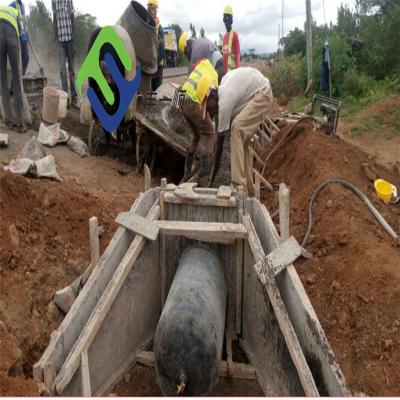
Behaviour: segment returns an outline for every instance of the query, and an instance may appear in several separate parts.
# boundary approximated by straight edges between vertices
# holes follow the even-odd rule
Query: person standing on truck
[[[256,68],[245,68],[234,69],[225,75],[218,90],[212,90],[206,101],[206,107],[211,117],[218,115],[218,140],[215,153],[215,161],[212,182],[218,171],[221,159],[225,137],[231,134],[231,177],[233,185],[244,187],[251,198],[256,194],[252,176],[252,162],[249,144],[258,127],[270,111],[273,105],[273,94],[269,80],[260,72]]]
[[[210,116],[204,106],[206,97],[211,88],[218,88],[218,75],[210,61],[206,59],[200,62],[193,71],[182,88],[186,93],[185,103],[182,107],[182,111],[192,130],[192,140],[187,151],[185,163],[183,183],[191,178],[192,167],[195,154],[199,144],[202,135],[205,139],[204,147],[201,157],[201,162],[199,174],[200,178],[207,176],[211,173],[213,158],[215,139],[215,134],[214,125]]]
[[[233,10],[231,6],[227,5],[224,10],[223,21],[225,25],[227,31],[223,39],[223,46],[224,72],[226,73],[236,68],[240,68],[240,45],[239,36],[237,32],[232,28],[233,22]]]
[[[197,39],[190,38],[190,34],[185,32],[181,36],[179,40],[179,51],[185,55],[190,62],[189,69],[189,74],[194,70],[200,61],[207,59],[211,62],[214,68],[218,68],[218,61],[222,60],[222,56],[218,49],[213,42],[208,39],[204,37]]]
[[[8,86],[7,69],[7,59],[9,60],[12,76],[12,86],[14,98],[15,116],[16,120],[15,127],[19,133],[23,133],[27,131],[23,118],[23,103],[22,96],[23,90],[22,85],[20,59],[20,54],[19,33],[22,27],[20,14],[16,8],[5,6],[0,6],[0,71],[1,91],[2,103],[4,114],[3,116],[6,127],[13,128],[10,100],[10,91]]]
[[[75,21],[74,14],[74,9],[72,0],[52,0],[53,21],[53,25],[55,37],[58,44],[60,65],[60,74],[63,92],[69,93],[67,75],[67,64],[68,62],[68,67],[70,82],[71,99],[70,103],[74,108],[79,108],[78,101],[78,97],[75,85],[76,77],[74,67],[75,62],[74,45],[74,25]]]
[[[29,37],[27,31],[27,25],[26,20],[25,7],[22,0],[17,0],[10,3],[10,7],[17,9],[21,17],[22,23],[22,28],[20,32],[20,44],[21,48],[22,66],[22,72],[23,76],[25,75],[28,67],[29,61]]]
[[[163,71],[165,63],[165,44],[164,31],[157,14],[158,12],[158,0],[148,0],[148,11],[154,19],[156,23],[156,27],[159,40],[158,54],[157,58],[158,68],[156,73],[153,77],[152,82],[152,91],[154,92],[162,85],[163,77]]]

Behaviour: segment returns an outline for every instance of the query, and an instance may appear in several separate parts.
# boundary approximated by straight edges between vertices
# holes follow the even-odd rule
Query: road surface
[[[188,67],[178,67],[176,68],[165,68],[163,74],[164,78],[170,78],[183,75],[187,75],[188,71]]]

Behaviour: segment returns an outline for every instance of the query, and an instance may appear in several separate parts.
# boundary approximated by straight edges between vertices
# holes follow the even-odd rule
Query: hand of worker
[[[230,134],[230,130],[225,130],[227,131],[219,132],[218,135],[219,140],[220,138],[225,139],[227,136],[228,138]]]

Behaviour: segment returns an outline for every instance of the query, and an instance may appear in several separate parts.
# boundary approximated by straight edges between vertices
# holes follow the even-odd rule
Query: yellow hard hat
[[[201,104],[203,103],[212,86],[212,79],[210,75],[208,74],[204,74],[199,80],[197,85],[197,89],[196,93],[198,98],[199,99]]]
[[[224,9],[224,16],[225,14],[233,16],[233,11],[232,6],[228,5],[226,5]]]
[[[152,5],[158,7],[158,0],[148,0],[148,5]]]
[[[180,36],[179,43],[179,50],[181,53],[185,53],[184,52],[186,45],[187,42],[190,36],[189,37],[189,33],[185,32]]]

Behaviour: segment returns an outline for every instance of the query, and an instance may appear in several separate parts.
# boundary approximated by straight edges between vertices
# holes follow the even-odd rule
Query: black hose
[[[310,237],[312,229],[313,223],[313,207],[316,200],[323,189],[332,184],[337,184],[341,185],[350,190],[358,196],[367,206],[378,221],[386,231],[393,239],[397,240],[397,235],[394,231],[385,220],[372,204],[370,201],[357,187],[350,183],[341,179],[334,179],[320,185],[315,191],[312,196],[309,204],[308,217],[309,218],[307,231],[301,246],[304,248],[306,247]]]

